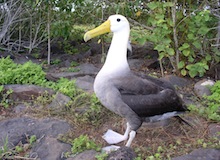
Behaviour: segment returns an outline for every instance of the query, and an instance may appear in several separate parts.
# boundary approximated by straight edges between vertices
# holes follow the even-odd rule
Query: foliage
[[[106,110],[103,107],[98,99],[95,95],[96,94],[91,94],[93,95],[89,96],[89,107],[90,105],[89,110],[88,108],[84,114],[81,114],[77,115],[78,119],[80,119],[80,121],[89,122],[94,125],[99,125],[99,123],[101,123],[102,118],[106,116],[107,116]]]
[[[0,159],[14,159],[14,157],[20,154],[24,154],[24,152],[25,152],[32,147],[33,144],[36,140],[36,136],[34,135],[32,135],[29,140],[27,135],[27,139],[28,143],[25,143],[26,146],[20,142],[21,143],[18,143],[15,147],[11,148],[8,147],[8,137],[6,137],[4,141],[4,145],[2,147],[1,145],[0,152]]]
[[[70,81],[68,79],[62,78],[56,83],[55,82],[47,81],[46,77],[46,73],[43,71],[41,66],[34,63],[30,61],[23,64],[17,64],[12,61],[9,57],[5,58],[1,58],[0,61],[0,73],[1,75],[0,79],[0,83],[1,85],[8,84],[32,84],[50,88],[72,97],[76,95],[75,81],[74,80]]]
[[[3,106],[4,108],[8,108],[11,103],[10,99],[9,98],[10,94],[13,93],[13,90],[8,90],[5,94],[4,91],[4,87],[2,84],[0,87],[0,107]]]
[[[6,155],[9,149],[8,146],[8,137],[6,137],[6,140],[5,138],[3,146],[1,146],[0,151],[0,158],[3,158],[5,155],[5,153]]]
[[[220,94],[220,81],[217,81],[211,89],[212,94],[211,95],[206,97],[207,101],[207,106],[209,107],[205,108],[205,112],[207,115],[209,119],[217,121],[220,121],[220,110],[219,112],[220,106],[220,98],[219,100]]]
[[[44,71],[42,70],[41,66],[37,65],[30,61],[23,64],[17,64],[12,61],[9,57],[5,58],[1,58],[0,61],[0,72],[1,76],[0,79],[0,83],[1,85],[6,84],[34,84],[38,85],[42,84],[46,82],[45,75],[46,75]]]
[[[80,135],[79,137],[74,139],[72,143],[72,147],[71,149],[72,153],[80,153],[86,150],[90,150],[93,149],[97,151],[100,151],[101,148],[92,140],[89,139],[87,135]]]
[[[199,107],[199,108],[194,105],[190,105],[189,108],[191,111],[196,112],[200,115],[210,120],[220,122],[220,110],[219,112],[220,106],[220,99],[219,101],[220,93],[220,81],[217,81],[210,89],[212,94],[209,96],[204,96],[204,99],[202,103],[204,105]]]
[[[99,160],[105,160],[108,156],[108,154],[104,152],[102,153],[101,153],[95,156],[96,159]]]
[[[35,141],[36,143],[37,138],[36,135],[32,135],[29,140],[30,145],[32,145]]]
[[[149,35],[144,39],[154,43],[154,49],[159,52],[159,61],[165,58],[169,58],[171,64],[174,70],[181,73],[184,76],[188,74],[192,77],[198,76],[202,77],[206,72],[213,61],[214,60],[210,57],[214,57],[215,62],[219,62],[219,56],[218,52],[213,50],[210,46],[210,39],[215,37],[215,34],[209,29],[215,25],[215,19],[211,14],[209,10],[202,9],[200,10],[194,10],[190,13],[184,13],[182,9],[175,10],[177,4],[170,2],[154,2],[147,3],[151,13],[148,19],[148,24],[154,28]]]
[[[211,51],[213,47],[210,47],[210,43],[209,38],[214,38],[214,35],[210,30],[211,25],[213,25],[214,19],[211,15],[209,10],[203,10],[199,11],[196,11],[190,15],[186,18],[184,20],[178,27],[180,34],[185,35],[184,38],[179,39],[180,45],[179,49],[181,52],[181,59],[180,63],[184,64],[178,67],[183,75],[188,72],[191,78],[192,77],[198,76],[202,77],[207,70],[208,70],[212,60],[211,56],[215,57],[217,56],[215,52]],[[182,14],[182,18],[184,18]],[[220,61],[215,61],[218,62]]]

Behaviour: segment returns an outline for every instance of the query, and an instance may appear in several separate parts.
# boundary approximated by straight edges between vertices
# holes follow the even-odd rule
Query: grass
[[[8,145],[8,137],[6,137],[4,141],[4,145],[0,148],[0,159],[4,160],[9,159],[27,159],[29,150],[30,150],[36,141],[37,140],[36,135],[31,135],[33,136],[26,136],[27,143],[23,144],[21,143],[23,142],[20,142],[15,146],[13,148],[9,148]]]

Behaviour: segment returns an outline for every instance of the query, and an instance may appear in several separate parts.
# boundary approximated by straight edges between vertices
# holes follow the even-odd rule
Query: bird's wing
[[[164,87],[157,84],[152,81],[150,80],[152,79],[144,79],[135,75],[131,73],[123,76],[118,76],[111,80],[114,85],[118,88],[121,94],[126,95],[126,94],[131,95],[144,95],[155,94],[163,90],[164,88]]]
[[[114,84],[119,91],[120,91],[121,97],[124,103],[128,105],[135,113],[141,117],[146,117],[163,114],[168,112],[177,111],[185,111],[186,109],[185,105],[183,105],[182,101],[170,84],[165,82],[166,81],[161,81],[157,79],[147,77],[146,76],[144,80],[142,77],[138,77],[134,75],[130,74],[125,76],[119,77],[113,80]]]

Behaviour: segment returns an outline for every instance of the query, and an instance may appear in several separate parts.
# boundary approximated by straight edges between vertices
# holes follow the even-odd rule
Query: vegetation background
[[[215,67],[220,62],[219,39],[220,35],[219,10],[219,0],[199,0],[195,1],[187,0],[160,0],[162,1],[150,0],[145,1],[139,0],[100,0],[96,1],[90,0],[2,0],[0,3],[0,9],[1,13],[0,20],[0,52],[8,52],[8,54],[23,53],[35,54],[41,52],[46,49],[48,58],[48,65],[50,63],[51,53],[51,45],[59,43],[60,46],[64,46],[64,51],[71,54],[78,53],[68,42],[73,41],[82,42],[82,37],[86,30],[92,26],[96,25],[107,19],[109,15],[118,13],[127,16],[133,28],[136,32],[132,32],[132,43],[143,45],[147,42],[152,42],[155,50],[159,51],[159,57],[162,73],[164,66],[164,59],[169,59],[169,63],[173,71],[184,76],[188,75],[191,77],[202,76],[211,68]]]

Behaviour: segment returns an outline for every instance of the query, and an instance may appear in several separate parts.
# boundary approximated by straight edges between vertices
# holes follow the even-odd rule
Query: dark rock
[[[98,73],[99,69],[93,65],[91,64],[86,63],[81,65],[75,68],[80,70],[77,72],[68,72],[52,73],[47,73],[47,76],[46,77],[50,80],[56,81],[57,80],[63,77],[64,78],[73,79],[78,77],[82,77],[86,75],[94,76]]]
[[[37,142],[32,149],[30,155],[32,155],[35,157],[29,157],[32,158],[36,158],[36,156],[41,160],[59,160],[64,159],[64,153],[71,150],[71,146],[72,145],[59,142],[56,138],[48,137],[48,136],[41,139],[40,142]]]
[[[99,68],[95,67],[93,64],[85,63],[83,64],[82,64],[76,67],[78,69],[79,69],[80,74],[81,73],[88,74],[92,74],[96,75],[99,70]]]
[[[20,113],[26,109],[27,107],[27,106],[23,104],[20,104],[14,107],[15,114],[16,113]]]
[[[77,155],[73,157],[68,158],[67,160],[96,160],[95,156],[99,153],[94,150],[87,150],[83,152],[78,154],[79,155]]]
[[[67,122],[59,120],[49,119],[51,118],[43,119],[39,119],[39,120],[31,118],[26,117],[22,117],[20,118],[16,118],[5,120],[0,122],[0,126],[1,130],[0,135],[0,146],[4,145],[4,141],[8,136],[9,148],[10,148],[17,145],[23,139],[23,135],[36,135],[37,138],[40,138],[44,136],[46,137],[47,136],[55,138],[60,134],[64,134],[65,133],[70,129],[70,125]]]
[[[76,85],[77,87],[87,91],[93,92],[93,88],[94,78],[90,76],[83,76],[85,77],[80,77],[76,79]]]
[[[194,90],[197,95],[197,96],[201,97],[205,95],[211,95],[211,91],[210,91],[209,87],[214,85],[215,82],[211,80],[204,79],[198,82],[194,85]]]
[[[10,94],[10,98],[14,100],[14,101],[21,100],[19,101],[28,100],[32,100],[34,98],[38,97],[42,95],[46,92],[51,95],[55,93],[56,92],[51,89],[45,88],[39,86],[33,85],[5,85],[4,88],[6,91],[9,90],[13,90],[13,92],[14,93]]]
[[[144,62],[144,60],[142,59],[129,59],[128,62],[131,69],[134,69],[137,70],[135,69],[139,70],[143,64]]]
[[[136,156],[134,152],[131,148],[127,147],[121,147],[117,150],[112,152],[108,155],[107,160],[134,160]]]
[[[197,149],[195,150],[189,154],[187,155],[179,156],[181,157],[172,158],[172,160],[220,160],[220,150],[218,149]]]
[[[172,75],[167,75],[162,78],[163,79],[169,81],[172,85],[180,87],[185,87],[191,84],[192,84],[192,82],[184,78],[179,77]]]
[[[65,107],[71,100],[71,98],[60,93],[57,93],[54,98],[52,102],[47,106],[49,107],[53,107],[54,108],[61,109]]]

